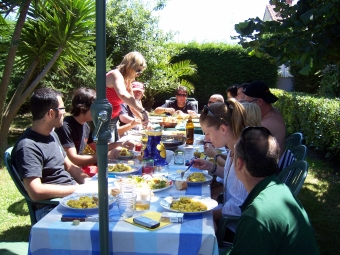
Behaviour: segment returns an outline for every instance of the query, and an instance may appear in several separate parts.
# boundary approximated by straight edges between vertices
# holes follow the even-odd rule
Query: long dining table
[[[134,225],[127,222],[120,218],[118,207],[115,202],[109,211],[109,246],[110,254],[172,254],[195,255],[199,254],[206,255],[212,254],[217,255],[218,251],[217,241],[215,235],[212,215],[212,211],[192,215],[185,213],[183,223],[172,223],[164,227],[151,231]],[[73,214],[74,210],[66,208],[60,204],[33,226],[30,233],[29,248],[28,254],[34,255],[89,254],[100,254],[99,227],[99,222],[82,222],[78,225],[73,225],[72,222],[62,222],[60,217],[64,214]],[[158,212],[168,211],[160,205],[160,201],[164,198],[171,195],[175,197],[185,195],[210,196],[210,188],[209,183],[194,185],[189,185],[186,190],[177,190],[174,185],[170,188],[159,192],[155,192],[151,202],[150,210]],[[97,177],[95,176],[79,188],[75,193],[96,193],[98,189],[98,184]],[[175,173],[186,168],[185,166],[181,166],[169,165],[169,173]],[[109,189],[116,185],[115,178],[108,178],[108,185]],[[192,168],[190,171],[194,172],[199,170]],[[87,215],[95,217],[96,213],[93,215]],[[133,217],[139,214],[136,212]]]

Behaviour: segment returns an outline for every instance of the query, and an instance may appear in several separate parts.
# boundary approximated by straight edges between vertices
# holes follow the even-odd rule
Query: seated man
[[[247,127],[242,132],[241,137],[235,145],[235,154],[234,160],[236,176],[244,185],[249,194],[241,207],[242,214],[239,219],[237,225],[233,245],[226,254],[319,254],[318,248],[316,242],[313,229],[310,223],[306,212],[301,204],[293,195],[289,188],[278,179],[275,174],[277,172],[279,155],[279,147],[276,140],[265,127]]]
[[[188,96],[186,87],[182,86],[179,86],[176,90],[176,100],[174,101],[170,101],[155,109],[154,112],[157,114],[168,113],[172,115],[176,113],[176,114],[183,115],[181,116],[188,114],[191,116],[196,116],[197,114],[197,109],[195,105],[191,102],[187,100],[187,96]]]
[[[267,85],[262,82],[253,82],[248,85],[244,91],[246,101],[256,103],[260,107],[261,113],[261,125],[267,128],[276,139],[279,144],[280,150],[280,158],[284,152],[285,144],[286,128],[284,120],[280,111],[272,106],[272,103],[276,102],[279,99],[271,93]]]
[[[222,95],[218,94],[213,94],[213,96],[212,94],[210,98],[209,98],[207,106],[209,106],[214,103],[219,102],[224,102],[224,99]]]
[[[69,159],[75,164],[81,166],[88,166],[97,163],[97,155],[93,153],[88,155],[84,153],[85,150],[96,151],[96,145],[92,139],[92,133],[87,122],[92,120],[90,108],[96,97],[96,93],[93,89],[85,88],[79,88],[74,93],[72,99],[72,106],[71,110],[72,116],[65,117],[62,126],[56,129],[56,133],[58,134],[60,141]],[[114,149],[122,145],[132,150],[134,144],[130,142],[119,143],[121,142],[116,142],[108,144],[108,150],[113,152],[109,154],[112,157],[117,157],[120,150]],[[92,170],[91,173],[87,171],[88,174],[93,175],[97,172]],[[86,148],[88,145],[91,149]]]
[[[242,84],[237,86],[237,94],[236,98],[235,96],[236,100],[240,101],[244,101],[245,100],[245,96],[244,92],[243,92],[245,88],[250,84],[248,83],[244,83]]]
[[[53,128],[60,127],[63,123],[63,118],[65,111],[64,104],[60,93],[54,90],[47,88],[36,89],[31,96],[30,103],[33,120],[32,126],[26,130],[16,143],[12,152],[12,165],[14,166],[23,182],[29,196],[35,201],[67,196],[73,193],[78,187],[78,183],[83,184],[88,176],[79,167],[75,165],[69,160],[61,146],[58,136],[53,132]],[[37,220],[41,219],[53,207],[47,206],[36,211],[36,216]]]

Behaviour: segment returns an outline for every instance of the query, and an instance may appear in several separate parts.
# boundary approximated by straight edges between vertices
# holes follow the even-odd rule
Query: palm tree
[[[80,0],[66,1],[62,4],[59,0],[57,4],[50,1],[42,1],[36,2],[29,7],[29,17],[22,31],[20,43],[17,52],[20,57],[16,63],[25,72],[22,81],[18,84],[15,92],[9,103],[5,105],[6,98],[9,81],[9,77],[5,79],[5,75],[11,76],[5,70],[0,89],[0,109],[2,109],[2,114],[0,134],[0,143],[1,149],[0,156],[2,160],[3,151],[7,146],[7,139],[10,125],[22,104],[34,90],[39,83],[50,70],[61,72],[65,72],[65,62],[68,61],[74,62],[84,67],[84,62],[77,52],[84,49],[84,45],[93,44],[94,37],[93,34],[95,18],[95,2],[91,0]],[[13,33],[20,33],[17,30]]]

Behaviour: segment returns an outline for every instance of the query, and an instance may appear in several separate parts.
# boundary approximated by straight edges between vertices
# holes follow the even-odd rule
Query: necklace
[[[261,119],[263,119],[268,113],[274,109],[273,107],[265,113],[262,117]]]

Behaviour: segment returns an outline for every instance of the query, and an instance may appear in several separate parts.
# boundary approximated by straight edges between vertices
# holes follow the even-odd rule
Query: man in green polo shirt
[[[235,146],[235,170],[237,178],[243,183],[249,194],[241,207],[242,214],[237,224],[233,245],[227,254],[288,254],[292,255],[297,254],[319,254],[319,252],[314,235],[313,229],[310,223],[306,212],[301,204],[292,194],[288,187],[279,181],[275,174],[278,168],[279,152],[279,146],[276,140],[265,127],[247,127],[243,131],[239,140]]]

